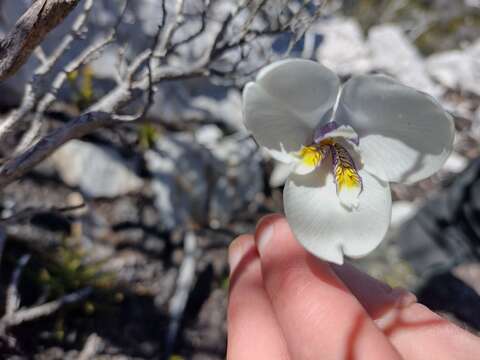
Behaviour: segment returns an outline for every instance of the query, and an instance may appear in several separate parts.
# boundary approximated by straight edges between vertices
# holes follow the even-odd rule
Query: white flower
[[[275,159],[291,166],[291,173],[284,188],[284,206],[287,219],[298,241],[310,252],[320,258],[339,264],[343,263],[343,255],[358,257],[366,255],[379,245],[388,230],[391,214],[391,198],[389,182],[411,183],[428,177],[440,168],[452,150],[454,131],[452,119],[432,97],[400,84],[385,76],[375,75],[353,77],[341,87],[338,77],[327,68],[313,61],[296,59],[276,62],[264,68],[255,81],[247,84],[243,93],[243,105],[245,124],[259,144],[267,148]]]

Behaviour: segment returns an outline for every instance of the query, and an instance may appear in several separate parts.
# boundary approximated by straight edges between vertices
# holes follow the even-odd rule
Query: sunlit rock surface
[[[322,35],[321,43],[317,50],[317,59],[340,75],[363,74],[371,70],[372,64],[369,49],[365,41],[362,29],[356,20],[349,18],[332,18],[330,20],[316,24],[309,33],[314,33]]]
[[[160,222],[169,230],[181,225],[194,224],[210,224],[214,227],[224,225],[234,218],[237,212],[244,211],[255,202],[255,198],[263,189],[263,174],[260,164],[261,158],[252,140],[248,138],[238,140],[226,138],[219,141],[216,136],[203,137],[203,145],[196,142],[194,136],[188,133],[181,133],[160,139],[157,143],[155,149],[147,151],[145,155],[147,166],[153,177],[152,182],[152,189],[155,195],[155,203],[160,213]]]
[[[427,69],[430,75],[443,86],[449,89],[456,90],[460,90],[480,96],[480,41],[478,41],[462,50],[453,50],[434,54],[427,58],[426,63]]]
[[[83,193],[89,197],[115,197],[138,191],[142,189],[143,183],[142,179],[138,177],[127,163],[115,152],[110,148],[98,146],[90,143],[77,140],[73,140],[62,146],[52,157],[52,161],[62,180],[70,186],[78,186]]]
[[[245,138],[238,140],[226,138],[218,143],[213,149],[213,153],[217,161],[217,170],[222,174],[213,187],[210,205],[211,217],[214,221],[223,226],[234,219],[235,215],[248,208],[250,212],[256,209],[263,198],[257,199],[255,198],[263,193],[263,171],[260,164],[261,160],[260,154],[257,150],[257,146],[251,138]]]
[[[384,24],[373,27],[369,30],[367,42],[371,52],[372,58],[372,65],[375,70],[385,72],[395,77],[405,84],[428,93],[435,96],[441,95],[443,91],[440,87],[433,83],[426,71],[424,62],[417,49],[407,37],[404,32],[398,25],[388,24]]]

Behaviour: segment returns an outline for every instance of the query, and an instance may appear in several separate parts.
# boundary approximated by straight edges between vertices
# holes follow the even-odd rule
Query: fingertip
[[[263,217],[258,221],[255,232],[255,240],[259,253],[263,252],[263,251],[267,244],[273,237],[275,233],[274,229],[276,228],[276,225],[286,221],[285,217],[279,214],[270,214]]]
[[[235,272],[238,266],[242,260],[249,251],[255,244],[253,236],[249,234],[245,235],[241,235],[234,239],[230,244],[228,250],[228,260],[230,271],[230,277]]]

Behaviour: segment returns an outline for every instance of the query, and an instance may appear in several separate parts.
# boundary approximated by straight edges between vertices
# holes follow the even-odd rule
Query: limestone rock
[[[333,18],[329,20],[321,22],[314,28],[315,32],[322,34],[323,40],[316,53],[318,60],[331,69],[340,75],[363,74],[371,70],[372,64],[369,54],[369,50],[366,43],[360,26],[357,21],[351,18]]]
[[[142,179],[138,177],[118,154],[112,150],[86,142],[77,140],[73,140],[64,145],[53,154],[52,161],[62,180],[70,186],[78,186],[83,193],[89,197],[105,197],[110,198],[119,196],[138,191],[142,188],[143,184]]]
[[[425,65],[421,56],[416,48],[406,36],[403,31],[399,26],[391,24],[383,24],[371,28],[368,35],[368,44],[370,48],[372,59],[372,66],[376,70],[385,72],[395,77],[403,83],[417,89],[428,93],[434,96],[438,96],[442,94],[443,90],[432,81],[428,75]]]
[[[443,86],[450,89],[473,93],[480,96],[480,41],[476,42],[463,50],[453,50],[431,55],[426,62],[427,69],[430,75]]]

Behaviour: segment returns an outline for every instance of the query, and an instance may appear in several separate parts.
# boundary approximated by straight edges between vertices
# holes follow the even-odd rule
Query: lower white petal
[[[391,213],[391,197],[389,185],[373,176],[364,170],[359,171],[363,184],[363,188],[358,198],[359,203],[357,208],[349,209],[341,204],[337,196],[336,189],[332,173],[328,170],[328,166],[322,166],[316,171],[307,175],[301,175],[291,174],[284,189],[284,206],[287,219],[297,240],[311,253],[322,259],[339,264],[343,263],[343,255],[354,257],[364,256],[376,248],[385,236],[389,225]]]
[[[316,169],[316,166],[314,166],[307,164],[300,160],[298,160],[298,161],[294,167],[293,170],[293,172],[300,175],[304,175],[308,174],[312,172]]]
[[[362,190],[361,186],[356,186],[352,187],[344,187],[341,189],[336,191],[339,199],[342,203],[345,206],[350,209],[354,209],[358,208],[359,204],[359,196]]]

